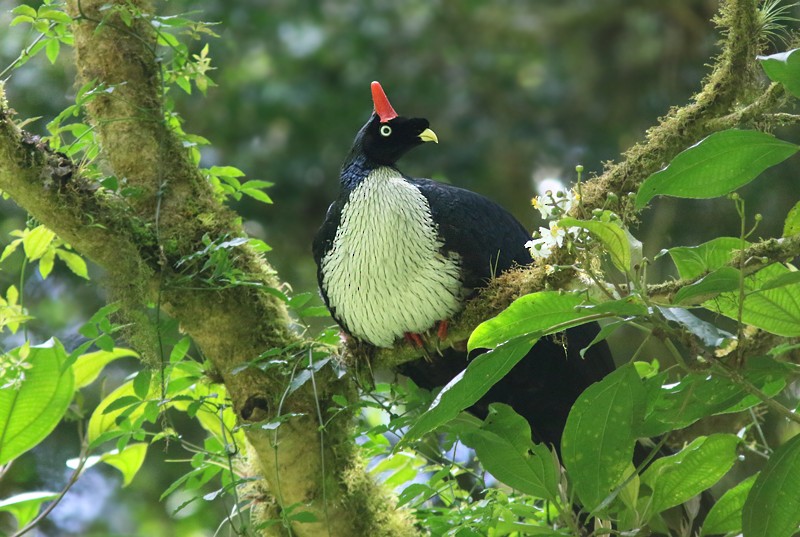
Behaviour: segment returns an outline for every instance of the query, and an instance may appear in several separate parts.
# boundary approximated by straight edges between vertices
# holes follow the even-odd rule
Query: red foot
[[[404,335],[405,339],[410,343],[414,345],[418,348],[423,348],[424,346],[423,341],[420,335],[415,333],[406,332]]]
[[[446,339],[448,332],[449,324],[449,320],[443,320],[438,323],[437,335],[440,340]]]

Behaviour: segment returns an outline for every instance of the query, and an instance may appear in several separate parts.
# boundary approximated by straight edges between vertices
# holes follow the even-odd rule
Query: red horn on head
[[[398,115],[390,104],[388,99],[379,82],[373,81],[371,84],[371,88],[375,112],[379,117],[381,123],[385,123],[398,116]]]

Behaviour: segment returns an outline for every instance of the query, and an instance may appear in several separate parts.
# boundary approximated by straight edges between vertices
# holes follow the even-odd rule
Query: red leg
[[[449,320],[443,320],[438,323],[437,335],[440,340],[446,339],[448,332],[449,324]]]
[[[415,333],[406,332],[404,335],[405,339],[410,343],[414,345],[418,348],[423,348],[424,346],[423,341],[420,335]]]

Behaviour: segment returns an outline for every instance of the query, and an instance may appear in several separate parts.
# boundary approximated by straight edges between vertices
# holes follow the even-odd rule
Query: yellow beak
[[[428,142],[432,141],[433,142],[438,143],[438,137],[431,129],[427,128],[419,135],[420,140],[424,142]]]

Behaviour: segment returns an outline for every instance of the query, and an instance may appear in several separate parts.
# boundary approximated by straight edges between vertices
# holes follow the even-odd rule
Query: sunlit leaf
[[[73,366],[75,377],[75,388],[81,388],[90,384],[97,378],[104,367],[109,363],[120,358],[132,356],[138,357],[137,353],[131,349],[119,348],[114,348],[111,352],[102,350],[84,354],[78,357]]]
[[[746,324],[752,325],[774,334],[789,337],[800,337],[800,282],[783,285],[794,278],[792,275],[795,271],[779,263],[775,263],[744,279],[745,298],[742,310],[742,321]],[[733,319],[737,319],[739,312],[739,292],[720,294],[716,299],[705,304],[709,309],[715,310]],[[783,283],[778,287],[774,287],[776,281]]]
[[[761,131],[731,129],[714,133],[677,155],[666,168],[653,174],[644,181],[639,190],[636,200],[636,208],[642,208],[657,195],[664,195],[687,198],[711,198],[725,195],[747,184],[768,168],[783,161],[797,152],[800,146],[781,140]]]
[[[106,453],[101,456],[101,461],[112,466],[121,472],[123,476],[123,487],[128,486],[138,472],[144,462],[147,451],[147,444],[143,443],[133,443],[128,445],[120,452],[116,450],[112,452]]]
[[[25,377],[19,389],[0,389],[0,464],[4,464],[35,446],[51,433],[65,413],[72,399],[74,391],[74,379],[72,367],[63,368],[67,355],[61,343],[52,339],[41,345],[30,347],[26,361],[32,366],[25,371]]]
[[[78,276],[88,280],[89,279],[87,265],[83,258],[78,254],[59,248],[55,253],[67,266],[70,270],[72,272]]]
[[[0,501],[0,512],[9,512],[17,521],[17,525],[21,528],[25,526],[37,516],[42,506],[42,504],[56,499],[60,494],[53,492],[28,492],[19,494]]]
[[[31,261],[41,258],[48,250],[51,243],[55,238],[55,233],[47,228],[43,225],[40,225],[26,233],[23,239],[23,247],[27,258]]]
[[[516,300],[507,308],[497,316],[482,323],[472,332],[468,344],[468,349],[485,348],[493,348],[506,341],[516,338],[530,336],[536,337],[546,334],[553,327],[563,330],[569,327],[568,323],[588,316],[587,312],[576,309],[587,301],[585,294],[575,293],[563,293],[555,291],[544,291],[523,296]]]

